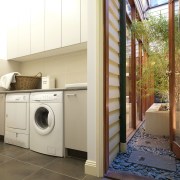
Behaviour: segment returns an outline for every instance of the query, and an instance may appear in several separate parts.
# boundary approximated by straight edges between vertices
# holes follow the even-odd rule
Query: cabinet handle
[[[76,94],[66,94],[66,96],[76,96]]]

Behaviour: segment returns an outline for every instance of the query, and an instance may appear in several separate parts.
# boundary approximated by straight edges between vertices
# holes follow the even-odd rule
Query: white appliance
[[[55,88],[55,78],[49,77],[51,76],[45,76],[47,77],[42,77],[42,89],[51,89]]]
[[[7,94],[6,97],[6,108],[5,127],[5,143],[7,143],[15,145],[26,148],[29,148],[29,100],[30,94],[28,93],[17,93],[15,94]]]
[[[61,91],[55,91],[53,92],[43,92],[31,93],[30,100],[30,149],[37,152],[50,155],[63,157],[63,148],[64,150],[63,143],[63,92]]]

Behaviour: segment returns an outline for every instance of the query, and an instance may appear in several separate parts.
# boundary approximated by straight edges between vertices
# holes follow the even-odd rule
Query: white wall
[[[15,71],[20,72],[20,63],[19,62],[9,61],[4,60],[0,60],[0,76],[1,76],[8,73],[13,72]]]
[[[12,72],[20,72],[20,63],[12,61],[0,60],[0,77],[5,74]],[[0,91],[3,90],[4,90],[4,89],[0,87]]]
[[[103,176],[103,15],[103,1],[92,0],[88,0],[88,44],[87,49],[88,47],[87,60],[87,80],[88,84],[87,99],[87,143],[88,155],[87,160],[85,166],[85,173],[97,176]]]
[[[61,55],[49,57],[48,58],[38,59],[32,61],[22,62],[20,68],[20,72],[24,75],[31,75],[29,76],[35,75],[39,72],[41,72],[43,76],[47,76],[48,75],[56,78],[56,88],[64,88],[65,84],[68,83],[80,83],[87,82],[87,52],[85,49],[84,51],[80,51],[78,52]]]

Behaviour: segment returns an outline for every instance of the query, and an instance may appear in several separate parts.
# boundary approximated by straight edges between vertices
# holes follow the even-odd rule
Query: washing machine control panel
[[[58,98],[57,95],[58,94],[43,94],[41,98],[41,100],[45,100],[49,101],[52,100],[56,100]]]
[[[51,92],[45,92],[47,93],[41,92],[43,93],[32,93],[30,99],[32,101],[41,101],[56,102],[62,102],[63,98],[63,92],[53,92],[49,93]]]

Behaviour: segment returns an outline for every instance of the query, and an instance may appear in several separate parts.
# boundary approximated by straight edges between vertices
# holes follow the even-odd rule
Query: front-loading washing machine
[[[49,155],[63,157],[63,124],[63,92],[61,91],[52,91],[50,92],[39,92],[31,93],[30,98],[30,149],[37,152]]]

